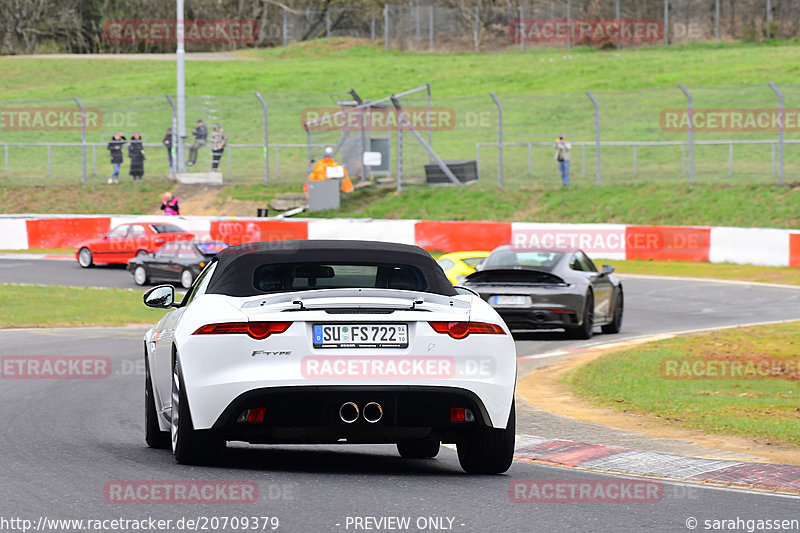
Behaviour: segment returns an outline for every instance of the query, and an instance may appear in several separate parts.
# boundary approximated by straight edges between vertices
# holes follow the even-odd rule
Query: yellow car
[[[465,277],[475,272],[475,268],[487,257],[490,255],[490,251],[463,251],[444,254],[437,260],[438,263],[444,271],[449,281],[454,285],[460,284]]]

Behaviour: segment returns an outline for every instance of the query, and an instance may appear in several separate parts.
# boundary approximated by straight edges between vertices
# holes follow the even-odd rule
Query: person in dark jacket
[[[193,129],[192,134],[194,135],[195,139],[190,148],[188,160],[186,164],[191,167],[196,164],[199,149],[207,144],[208,130],[203,120],[197,120],[197,126]]]
[[[126,138],[120,134],[114,134],[107,147],[110,153],[110,159],[113,169],[111,176],[107,182],[110,184],[119,182],[119,176],[120,168],[123,162],[123,155],[122,148],[125,144]]]
[[[168,158],[170,172],[174,174],[173,159],[173,147],[172,132],[172,128],[167,128],[166,133],[161,143],[165,146]]]
[[[134,181],[141,180],[144,174],[144,168],[145,152],[143,148],[141,135],[134,134],[128,147],[128,153],[130,160],[130,168],[129,173],[132,177]]]

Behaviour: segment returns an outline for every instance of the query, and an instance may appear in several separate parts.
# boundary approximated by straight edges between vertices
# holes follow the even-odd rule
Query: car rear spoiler
[[[550,273],[535,269],[513,268],[515,269],[488,269],[475,272],[467,277],[466,281],[470,283],[483,284],[498,284],[545,285],[560,285],[567,286],[568,284],[560,277]]]

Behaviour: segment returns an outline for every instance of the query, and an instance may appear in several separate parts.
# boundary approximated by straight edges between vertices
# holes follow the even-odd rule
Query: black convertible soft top
[[[292,241],[273,241],[243,244],[226,248],[217,255],[218,265],[208,285],[207,293],[222,294],[239,297],[259,295],[265,293],[255,286],[254,280],[257,269],[265,265],[322,262],[371,265],[392,264],[416,267],[424,275],[427,286],[426,292],[449,296],[458,294],[441,268],[425,250],[417,246],[374,241],[342,240],[296,240]]]

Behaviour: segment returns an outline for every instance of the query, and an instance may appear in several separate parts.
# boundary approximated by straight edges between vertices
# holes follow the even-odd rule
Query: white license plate
[[[490,303],[495,306],[522,306],[531,305],[532,301],[530,296],[514,295],[497,295],[490,298]]]
[[[313,347],[318,348],[406,348],[408,344],[408,329],[407,324],[313,324]]]

